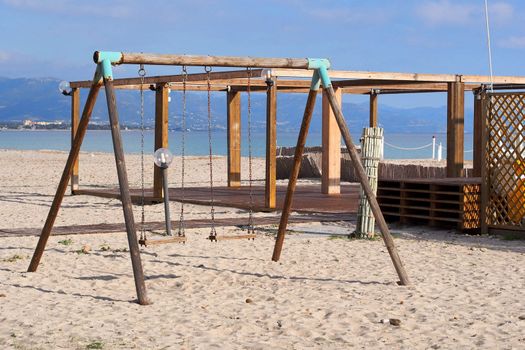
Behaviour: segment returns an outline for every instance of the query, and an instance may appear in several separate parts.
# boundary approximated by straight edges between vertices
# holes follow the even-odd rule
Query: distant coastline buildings
[[[58,121],[34,121],[30,119],[26,119],[22,121],[22,126],[27,127],[40,126],[44,126],[48,127],[49,126],[59,127],[64,125],[65,123],[62,121],[56,120]]]

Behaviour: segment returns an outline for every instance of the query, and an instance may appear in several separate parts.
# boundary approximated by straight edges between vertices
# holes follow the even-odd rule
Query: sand
[[[37,273],[25,273],[38,237],[0,238],[0,347],[17,349],[88,348],[118,349],[305,349],[382,349],[525,349],[525,305],[522,294],[525,284],[525,243],[490,237],[473,237],[423,228],[394,229],[396,243],[412,282],[411,286],[401,288],[382,241],[349,240],[335,236],[353,230],[352,224],[339,222],[326,224],[296,224],[286,241],[281,262],[270,262],[273,245],[272,226],[254,241],[232,241],[213,244],[206,240],[208,229],[188,229],[188,243],[167,245],[144,249],[142,255],[151,305],[145,307],[134,304],[135,292],[125,233],[51,237]],[[0,228],[39,227],[43,224],[66,158],[65,152],[0,151]],[[67,195],[56,225],[123,222],[119,201],[92,197]],[[114,161],[110,154],[81,154],[81,185],[96,188],[116,185]],[[188,162],[189,173],[196,174],[190,181],[194,186],[206,180],[206,159],[192,157]],[[140,179],[138,156],[127,157],[131,184],[139,185]],[[206,218],[210,208],[199,206],[187,206],[187,218]],[[163,220],[162,204],[146,207],[147,220]],[[225,182],[225,159],[218,157],[215,165],[218,185]],[[218,217],[246,216],[245,211],[218,207]],[[262,160],[258,159],[255,166],[257,178],[262,178]],[[386,319],[400,319],[400,326],[379,322]],[[219,228],[219,233],[240,232],[233,228]],[[176,215],[179,205],[172,202],[172,215]],[[177,169],[173,169],[174,183],[177,179]],[[88,245],[88,253],[80,252]]]

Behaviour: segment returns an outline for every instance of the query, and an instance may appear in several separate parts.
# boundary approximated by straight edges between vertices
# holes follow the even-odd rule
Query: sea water
[[[51,150],[68,151],[71,144],[70,130],[0,130],[0,149],[31,150]],[[446,134],[390,134],[385,131],[385,142],[384,155],[385,159],[432,159],[432,136],[436,136],[436,148],[435,153],[437,157],[437,145],[442,142],[443,150],[443,158],[446,158]],[[111,132],[107,130],[88,130],[85,137],[81,150],[85,152],[113,152]],[[208,131],[187,131],[185,135],[185,147],[187,155],[207,155],[209,151]],[[125,153],[141,153],[141,130],[121,130]],[[226,132],[222,130],[213,130],[212,135],[212,146],[213,154],[220,155],[227,155],[227,141]],[[264,132],[252,132],[252,156],[257,157],[264,157],[265,153],[266,136]],[[298,132],[277,132],[277,146],[296,146]],[[169,131],[169,143],[171,151],[178,156],[181,152],[182,131]],[[144,148],[146,153],[153,153],[154,133],[151,129],[144,132]],[[309,133],[307,140],[307,146],[321,146],[321,133],[315,131]],[[465,160],[472,160],[472,134],[465,134]],[[247,133],[243,129],[241,151],[243,156],[248,156],[249,148]],[[360,135],[353,133],[354,142],[358,144]],[[427,146],[421,149],[415,149],[423,146]]]

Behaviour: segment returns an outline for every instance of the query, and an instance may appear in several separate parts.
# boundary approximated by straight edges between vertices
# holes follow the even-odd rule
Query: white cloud
[[[0,51],[0,63],[3,63],[8,61],[11,57],[11,56],[8,52],[2,51]]]
[[[469,25],[473,22],[484,20],[484,5],[481,0],[476,4],[469,2],[452,1],[448,0],[438,0],[434,1],[427,1],[423,3],[416,8],[416,14],[427,23],[431,25],[447,24],[456,25]],[[515,10],[511,4],[504,2],[498,2],[494,3],[489,3],[489,15],[491,22],[503,22],[510,21],[514,16]]]
[[[311,9],[305,10],[306,13],[316,19],[323,21],[337,21],[345,23],[368,23],[373,22],[377,24],[379,22],[384,22],[392,16],[388,12],[379,8],[369,9],[364,8],[358,9],[354,8],[350,9],[346,8],[334,8],[330,9],[322,8],[324,9],[319,8]]]
[[[499,42],[499,46],[504,47],[502,48],[521,49],[525,49],[525,36],[511,36]]]
[[[75,2],[67,0],[0,0],[6,5],[16,8],[38,12],[86,16],[108,17],[115,18],[128,18],[132,13],[132,3],[121,0],[109,2],[101,0],[96,0],[88,2]]]
[[[489,13],[490,19],[495,21],[498,22],[503,22],[511,20],[513,18],[515,10],[512,5],[509,4],[504,2],[497,2],[499,3],[489,4]]]
[[[416,7],[416,14],[429,24],[433,25],[442,24],[462,24],[471,20],[471,18],[477,13],[477,7],[473,5],[463,4],[446,0],[441,0],[439,1],[426,2]]]
[[[315,20],[325,22],[335,22],[348,24],[355,23],[376,23],[384,22],[393,17],[391,6],[382,5],[382,6],[371,5],[363,1],[360,5],[358,1],[350,5],[344,1],[336,0],[310,1],[300,0],[273,0],[272,2],[278,6],[286,6],[292,9],[296,12],[302,13],[310,17]]]

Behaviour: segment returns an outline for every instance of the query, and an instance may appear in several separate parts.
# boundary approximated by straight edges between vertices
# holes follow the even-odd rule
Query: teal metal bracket
[[[122,58],[123,56],[121,52],[117,52],[95,51],[93,57],[94,62],[98,64],[105,60],[109,60],[112,64],[119,64],[122,62]]]
[[[310,89],[313,91],[315,91],[319,90],[320,86],[320,79],[319,75],[318,70],[314,70],[313,77],[312,75],[312,80]]]
[[[122,60],[122,52],[114,52],[96,51],[93,56],[94,62],[98,64],[97,71],[100,70],[100,74],[106,79],[112,79],[112,69],[111,65],[120,64]]]
[[[94,75],[93,82],[95,84],[101,83],[102,79],[102,68],[101,64],[97,64],[97,67]]]
[[[327,59],[312,58],[308,58],[308,69],[317,69],[323,66],[328,69],[329,67],[330,69],[330,61]]]
[[[105,59],[100,63],[98,64],[101,68],[103,78],[106,79],[113,79],[111,62],[109,59]]]
[[[329,76],[327,68],[323,66],[321,66],[316,70],[318,73],[320,77],[323,88],[327,88],[331,86],[332,85],[331,80]]]
[[[324,88],[331,86],[331,81],[328,74],[328,70],[330,67],[330,62],[328,59],[308,58],[308,69],[312,69],[315,72],[312,78],[312,82],[311,89],[315,90],[319,89],[319,83],[321,82]]]

